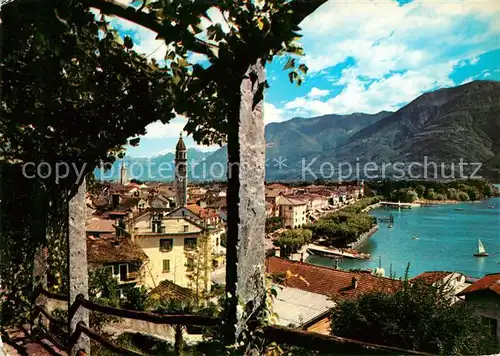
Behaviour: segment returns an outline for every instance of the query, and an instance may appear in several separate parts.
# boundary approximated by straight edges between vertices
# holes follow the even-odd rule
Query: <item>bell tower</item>
[[[187,202],[187,150],[181,133],[178,142],[176,146],[175,159],[175,181],[176,203],[176,207],[185,206]]]
[[[127,173],[124,161],[122,161],[122,163],[120,171],[120,184],[123,185],[127,182],[127,176],[126,178]]]

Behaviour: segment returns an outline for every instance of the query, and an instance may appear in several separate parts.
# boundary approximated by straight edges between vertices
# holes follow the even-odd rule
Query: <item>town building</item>
[[[285,227],[298,228],[303,226],[307,223],[306,216],[307,207],[307,203],[301,200],[296,199],[288,197],[279,196],[277,200],[277,204],[279,207],[279,216],[283,218],[283,223]]]
[[[323,334],[330,335],[330,319],[331,309],[335,306],[335,302],[325,295],[314,293],[296,288],[286,287],[278,285],[274,287],[277,292],[276,296],[273,300],[273,312],[277,314],[278,319],[276,325],[288,327],[298,328]]]
[[[292,320],[302,313],[302,323],[299,327],[312,331],[326,334],[330,332],[331,326],[330,318],[331,314],[327,309],[335,306],[337,301],[354,299],[364,294],[378,291],[388,293],[393,293],[403,286],[401,281],[389,278],[375,276],[369,273],[345,271],[296,261],[292,261],[273,256],[266,259],[266,272],[271,275],[273,280],[286,288],[292,288],[311,293],[310,306],[311,312],[306,315],[305,311],[292,311],[285,308],[281,309],[282,318]],[[320,295],[334,301],[333,305],[326,302],[325,298],[316,296]],[[300,305],[307,303],[302,300],[297,308],[303,310]],[[283,299],[290,300],[285,291]],[[297,301],[306,296],[297,297]]]
[[[450,300],[450,303],[453,304],[462,300],[464,300],[456,296],[471,284],[467,282],[466,276],[461,273],[456,272],[436,271],[428,271],[420,274],[410,280],[410,282],[415,282],[419,281],[424,283],[430,285],[437,287],[442,287]]]
[[[149,260],[148,257],[139,246],[134,243],[128,238],[120,238],[122,237],[112,236],[99,238],[91,237],[87,237],[87,259],[90,271],[104,268],[112,277],[116,279],[121,290],[143,284],[146,273],[146,266]]]
[[[112,220],[104,219],[97,217],[92,217],[87,220],[85,224],[87,236],[98,237],[109,235],[115,233],[115,222]]]
[[[489,274],[476,281],[457,295],[459,297],[464,297],[468,307],[471,307],[477,315],[481,317],[485,323],[489,326],[491,334],[496,337],[499,342],[500,340],[500,273],[496,273],[494,274]]]
[[[192,255],[197,249],[198,240],[208,232],[204,227],[194,220],[187,216],[169,216],[166,212],[146,211],[127,221],[127,229],[133,241],[142,249],[149,259],[145,281],[146,288],[155,288],[162,280],[169,280],[183,287],[192,288],[192,283],[188,275],[193,271],[195,261]],[[207,251],[206,266],[197,267],[211,269],[211,245],[209,237],[206,246]]]

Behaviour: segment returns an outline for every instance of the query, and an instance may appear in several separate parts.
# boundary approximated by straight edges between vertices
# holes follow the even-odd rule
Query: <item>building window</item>
[[[184,232],[188,232],[189,226],[187,225],[185,225],[183,226]]]
[[[290,210],[294,209],[290,206],[289,209]]]
[[[160,251],[163,252],[168,252],[172,250],[173,246],[173,239],[160,239]]]
[[[196,248],[197,240],[197,238],[185,238],[184,241],[184,249],[187,250],[192,250]]]
[[[189,272],[193,271],[194,269],[194,259],[190,257],[188,257],[187,260],[186,267],[186,271]]]
[[[170,272],[170,260],[168,259],[164,260],[163,261],[163,273],[167,273]]]
[[[126,264],[121,264],[120,266],[119,264],[120,277],[120,281],[125,282],[123,281],[127,281],[128,273],[128,265]]]
[[[219,246],[219,238],[216,238],[216,246]]]

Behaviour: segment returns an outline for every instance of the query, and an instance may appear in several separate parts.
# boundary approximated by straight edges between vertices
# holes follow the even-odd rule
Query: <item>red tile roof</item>
[[[107,238],[87,238],[87,258],[90,263],[105,264],[124,262],[136,262],[148,260],[148,256],[144,253],[142,249],[127,238],[118,238],[114,236]]]
[[[289,276],[284,283],[286,286],[332,297],[339,300],[355,298],[366,293],[379,291],[386,292],[393,292],[403,285],[401,281],[388,278],[375,276],[368,273],[337,270],[331,268],[300,262],[287,260],[276,257],[269,257],[266,261],[266,269],[269,274],[281,273],[285,273]],[[354,289],[352,285],[353,276],[357,279],[357,287]]]
[[[182,287],[168,280],[160,281],[160,284],[150,292],[150,296],[157,299],[161,300],[168,299],[183,300],[187,300],[193,298],[193,293],[191,289]]]
[[[464,290],[457,295],[464,295],[473,293],[481,291],[490,291],[496,294],[500,295],[500,272],[495,274],[491,274],[487,275],[475,282]]]
[[[446,277],[453,273],[454,272],[440,271],[427,271],[429,272],[424,272],[411,279],[411,281],[422,281],[423,283],[431,285],[437,282],[442,280]]]
[[[206,218],[213,218],[218,217],[218,215],[214,210],[210,209],[206,209],[196,204],[189,204],[185,206],[189,211],[203,219]]]
[[[86,231],[89,232],[114,232],[115,230],[114,223],[116,223],[112,220],[102,219],[95,217],[92,218],[86,221],[85,226],[86,224]]]

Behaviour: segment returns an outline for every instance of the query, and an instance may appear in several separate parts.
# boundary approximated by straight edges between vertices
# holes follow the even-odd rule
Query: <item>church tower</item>
[[[182,131],[176,147],[175,158],[175,181],[176,203],[176,207],[185,206],[187,202],[187,150],[184,142],[182,136]]]
[[[126,179],[126,169],[124,161],[122,161],[122,163],[120,171],[120,184],[123,185],[125,184],[127,180]]]

